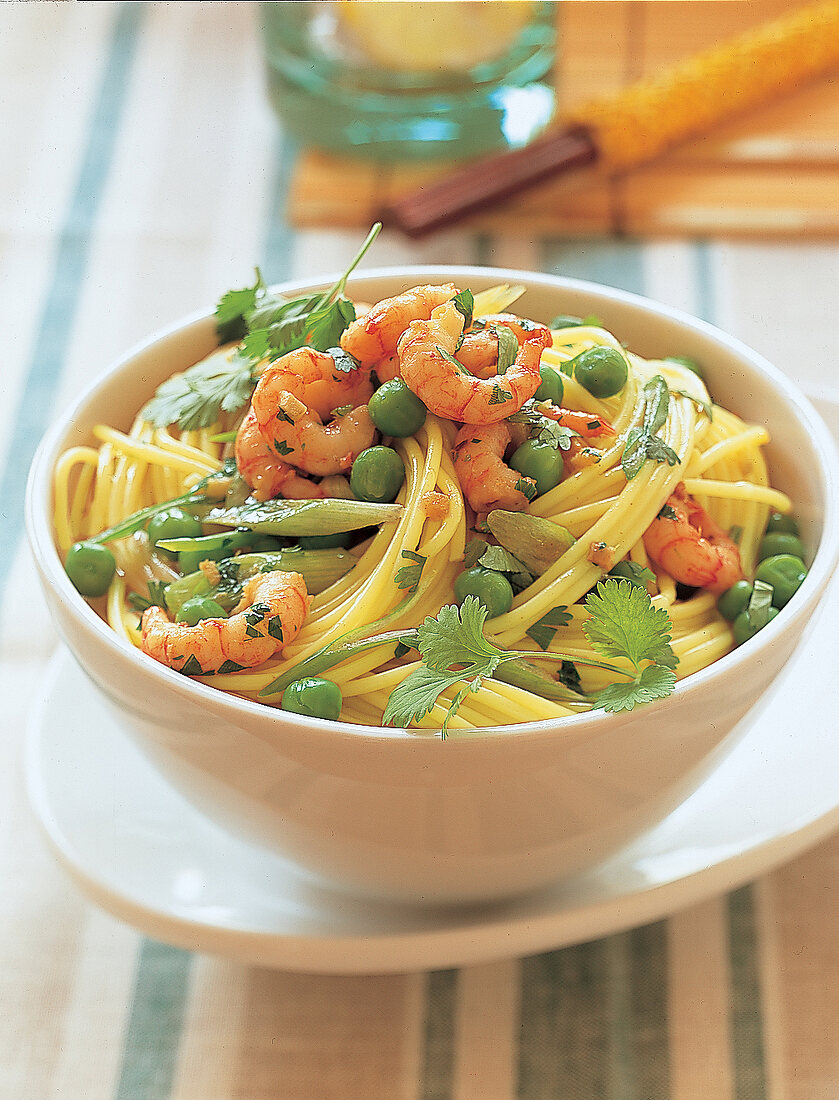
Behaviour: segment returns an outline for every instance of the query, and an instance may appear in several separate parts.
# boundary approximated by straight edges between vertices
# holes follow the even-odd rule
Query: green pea
[[[371,420],[383,435],[400,438],[412,436],[423,426],[427,413],[426,407],[401,378],[396,378],[384,383],[371,397],[368,403],[368,409]]]
[[[510,610],[513,598],[513,589],[506,577],[499,572],[476,566],[461,573],[455,580],[454,591],[458,602],[462,603],[467,595],[473,595],[486,607],[488,618],[493,618]]]
[[[535,481],[537,494],[541,495],[559,484],[563,476],[564,464],[560,450],[552,444],[532,439],[526,441],[518,447],[509,460],[510,467],[527,477]]]
[[[613,396],[622,390],[628,378],[628,367],[626,359],[617,349],[610,347],[595,347],[583,352],[574,360],[574,378],[593,396],[600,399]]]
[[[698,362],[691,357],[679,355],[667,356],[665,362],[672,362],[688,369],[697,375],[700,379],[704,379],[704,373],[702,368]]]
[[[753,589],[752,584],[745,580],[740,580],[720,595],[717,602],[717,606],[720,613],[728,621],[733,622],[740,614],[746,610],[752,597]]]
[[[202,526],[200,521],[193,515],[180,507],[173,507],[158,513],[151,518],[147,526],[147,531],[150,544],[154,546],[160,540],[186,537],[193,538],[202,535]]]
[[[347,548],[350,544],[352,535],[348,532],[337,533],[321,535],[299,536],[297,541],[300,547],[306,549]]]
[[[550,323],[549,327],[553,330],[558,330],[566,328],[586,326],[602,327],[602,320],[598,317],[594,315],[589,315],[585,317],[581,317],[572,315],[563,315],[561,314],[554,317]]]
[[[203,596],[197,596],[185,601],[178,610],[176,614],[176,622],[183,622],[193,627],[203,620],[213,618],[228,618],[227,614],[223,607],[212,598]]]
[[[557,406],[561,406],[564,394],[564,386],[561,373],[554,367],[547,365],[541,365],[540,370],[541,382],[534,396],[536,401],[549,401]]]
[[[800,534],[798,523],[792,515],[785,514],[778,512],[773,512],[769,517],[766,529],[766,533],[786,533],[796,535]]]
[[[755,626],[749,618],[748,613],[744,610],[738,614],[733,623],[732,630],[733,636],[736,644],[740,645],[754,637],[760,628]],[[768,610],[768,623],[778,615],[778,609],[773,606]]]
[[[778,608],[782,608],[788,603],[807,575],[807,569],[802,559],[791,554],[781,554],[764,559],[757,568],[755,578],[773,586],[772,604]]]
[[[377,446],[362,451],[356,458],[351,471],[350,485],[357,499],[371,502],[384,503],[394,501],[404,481],[404,466],[402,460],[396,452],[389,447]]]
[[[73,585],[83,596],[92,597],[101,596],[107,591],[116,570],[116,561],[111,551],[104,545],[89,541],[80,541],[71,546],[65,558],[65,569]]]
[[[804,544],[798,536],[790,532],[774,531],[765,535],[760,544],[758,552],[759,560],[783,554],[790,555],[803,560],[805,551]]]
[[[283,693],[281,707],[286,711],[311,717],[332,720],[339,719],[342,706],[342,694],[338,685],[329,680],[313,677],[309,677],[290,683]]]

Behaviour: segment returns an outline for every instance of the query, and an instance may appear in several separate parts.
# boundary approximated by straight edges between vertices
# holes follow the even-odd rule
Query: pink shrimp
[[[464,318],[453,302],[449,301],[434,309],[429,320],[414,320],[400,339],[398,347],[403,380],[431,411],[444,418],[470,424],[489,424],[501,421],[520,409],[535,393],[541,382],[539,368],[542,351],[551,345],[552,339],[549,329],[538,325],[531,328],[522,323],[525,333],[515,360],[505,374],[480,379],[467,372],[454,357],[463,328]]]
[[[532,327],[532,323],[523,323],[520,318],[512,314],[504,313],[483,316],[476,320],[474,329],[464,334],[456,356],[459,362],[472,374],[482,379],[498,375],[499,350],[499,327],[503,326],[512,332],[520,347]]]
[[[598,415],[570,409],[554,405],[550,402],[540,402],[537,407],[540,413],[575,432],[584,439],[588,439],[603,435],[612,436],[616,435],[615,429],[604,419]]]
[[[371,445],[375,437],[375,430],[365,405],[373,391],[369,370],[361,369],[345,372],[337,368],[334,359],[329,354],[305,347],[282,356],[263,371],[252,397],[252,408],[264,439],[285,462],[307,473],[323,477],[347,470],[360,452]],[[322,421],[332,416],[336,417],[329,424]]]
[[[652,561],[678,582],[691,587],[700,587],[716,593],[724,591],[743,577],[738,547],[723,529],[685,492],[684,486],[681,482],[643,536],[644,547]]]
[[[254,497],[258,500],[271,499],[280,495],[294,499],[305,499],[321,497],[322,493],[317,484],[299,475],[295,469],[277,456],[263,436],[252,407],[238,429],[235,444],[235,457],[239,473],[252,489]]]
[[[192,676],[255,667],[268,660],[295,638],[305,620],[311,602],[304,579],[300,573],[275,571],[256,575],[246,582],[241,600],[228,618],[207,618],[193,626],[172,621],[161,607],[149,607],[143,613],[141,623],[141,644],[143,652],[164,665]]]
[[[498,508],[510,511],[523,511],[536,493],[536,482],[512,469],[504,462],[504,455],[511,442],[511,431],[507,424],[503,423],[477,426],[467,424],[459,431],[454,443],[454,465],[465,496],[473,511],[480,514]]]
[[[458,293],[458,289],[453,283],[438,285],[421,285],[379,302],[364,315],[352,322],[342,335],[340,342],[342,349],[355,357],[364,367],[373,368],[383,360],[389,359],[396,351],[398,342],[402,334],[413,320],[429,318],[434,308],[451,299]],[[387,380],[379,375],[381,381]]]

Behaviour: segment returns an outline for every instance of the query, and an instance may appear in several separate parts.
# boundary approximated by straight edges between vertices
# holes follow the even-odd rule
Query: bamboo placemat
[[[839,74],[812,84],[638,170],[620,176],[586,168],[562,180],[543,185],[490,212],[472,217],[466,226],[481,231],[591,235],[602,234],[783,237],[832,236],[839,233]],[[557,83],[559,103],[568,107],[672,64],[801,4],[792,0],[581,0],[559,4],[561,51]],[[334,157],[309,149],[298,160],[289,200],[288,219],[296,227],[361,227],[369,225],[389,202],[427,180],[441,176],[450,164],[394,165]]]

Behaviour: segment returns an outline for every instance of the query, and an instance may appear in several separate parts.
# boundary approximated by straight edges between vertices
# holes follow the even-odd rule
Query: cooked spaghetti
[[[506,312],[523,290],[502,286],[471,296],[449,285],[418,288],[361,311],[327,352],[305,346],[259,359],[239,407],[198,428],[179,427],[151,404],[126,433],[101,424],[93,429],[95,445],[76,447],[62,455],[55,470],[55,532],[62,555],[79,543],[108,541],[117,567],[97,607],[121,637],[156,658],[220,690],[280,707],[295,692],[288,686],[323,672],[339,690],[340,720],[379,727],[395,689],[423,666],[409,639],[420,623],[472,593],[488,613],[483,634],[494,646],[520,654],[504,676],[485,676],[467,692],[454,671],[434,702],[402,725],[465,730],[560,718],[592,708],[600,690],[622,679],[589,638],[590,594],[605,577],[640,589],[668,618],[676,678],[687,676],[723,657],[736,644],[731,620],[717,608],[720,597],[756,574],[769,515],[791,513],[788,497],[770,486],[762,450],[769,433],[715,404],[699,374],[682,360],[646,360],[628,350],[595,319],[557,319],[550,328]],[[386,500],[395,463],[394,520],[331,540],[334,546],[312,550],[313,539],[288,536],[265,547],[265,526],[239,531],[235,548],[202,558],[200,537],[178,560],[154,545],[145,524],[121,538],[119,526],[129,516],[184,497],[204,536],[232,531],[214,524],[220,508],[260,516],[258,501],[350,499]],[[297,560],[310,565],[308,615],[273,646],[252,646],[250,633],[266,640],[270,605],[248,596],[246,576]],[[182,572],[197,578],[206,599],[234,593],[220,612],[176,623],[166,593],[183,584]],[[191,630],[204,647],[211,631],[220,656],[212,663],[181,641]],[[150,614],[173,641],[146,643]],[[234,644],[224,634],[246,616],[254,628]],[[371,415],[392,391],[398,396],[384,417]],[[228,562],[256,562],[236,581]],[[237,363],[234,343],[215,354]]]

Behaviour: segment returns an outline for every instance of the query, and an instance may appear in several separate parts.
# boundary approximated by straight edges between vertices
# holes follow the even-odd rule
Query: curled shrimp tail
[[[403,380],[433,413],[450,420],[477,425],[497,423],[519,410],[535,393],[541,383],[539,368],[543,350],[551,345],[552,339],[549,329],[523,320],[517,323],[522,338],[515,360],[503,375],[475,377],[455,357],[463,329],[464,318],[453,302],[448,301],[434,310],[428,320],[414,320],[400,339],[398,348]]]
[[[721,593],[743,578],[743,573],[738,546],[730,537],[684,490],[681,482],[643,536],[644,547],[651,560],[678,582],[690,587],[704,588],[715,593]]]
[[[189,675],[199,675],[255,667],[267,661],[296,637],[306,618],[311,602],[304,579],[300,573],[275,571],[250,578],[245,584],[241,600],[229,618],[207,618],[193,626],[172,621],[161,607],[150,607],[143,612],[141,623],[141,647],[144,653],[166,666]]]

